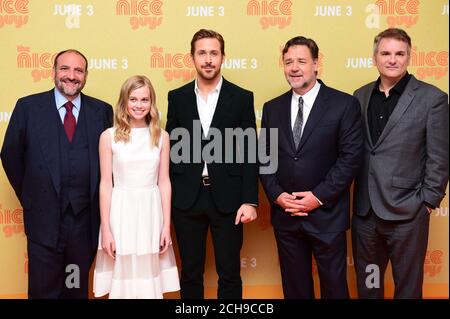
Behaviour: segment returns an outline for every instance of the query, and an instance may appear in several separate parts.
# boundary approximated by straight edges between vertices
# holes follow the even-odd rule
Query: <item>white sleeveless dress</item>
[[[150,145],[150,133],[148,128],[131,128],[130,142],[114,142],[114,128],[109,128],[112,144],[112,157],[113,185],[110,214],[110,226],[116,246],[116,260],[110,257],[101,249],[101,233],[94,274],[94,296],[99,297],[109,293],[109,298],[138,298],[155,299],[163,297],[162,293],[179,290],[179,277],[172,245],[164,254],[159,255],[159,245],[160,235],[163,224],[163,216],[160,192],[157,184],[158,180],[158,171],[162,138],[157,147]]]

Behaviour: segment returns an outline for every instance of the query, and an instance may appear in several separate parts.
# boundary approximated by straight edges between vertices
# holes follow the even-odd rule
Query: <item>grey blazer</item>
[[[363,165],[355,181],[354,212],[358,215],[365,216],[371,207],[378,216],[387,220],[406,220],[412,218],[421,211],[426,211],[425,203],[433,207],[438,207],[444,196],[449,176],[449,112],[448,95],[434,86],[418,80],[412,76],[388,121],[379,139],[375,145],[372,142],[368,124],[367,110],[372,91],[376,82],[370,83],[355,91],[354,95],[359,101],[361,105],[364,136],[364,156]]]

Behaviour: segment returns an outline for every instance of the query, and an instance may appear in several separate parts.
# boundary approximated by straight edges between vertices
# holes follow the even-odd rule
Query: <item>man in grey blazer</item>
[[[405,30],[390,28],[375,36],[373,61],[379,72],[379,79],[362,87],[354,93],[361,105],[365,140],[364,163],[355,183],[354,210],[352,225],[353,249],[357,279],[358,294],[360,298],[384,298],[383,280],[387,264],[391,261],[395,287],[394,298],[422,298],[423,266],[427,247],[430,213],[432,209],[438,207],[445,194],[449,170],[448,164],[449,156],[449,116],[448,95],[434,86],[418,80],[406,70],[410,62],[411,40]]]

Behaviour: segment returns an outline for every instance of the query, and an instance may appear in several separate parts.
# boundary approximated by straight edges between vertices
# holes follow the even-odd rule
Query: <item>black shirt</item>
[[[388,98],[379,88],[380,78],[377,81],[371,95],[368,108],[368,123],[373,145],[377,142],[390,116],[395,108],[411,77],[411,75],[407,72],[403,78],[392,88],[390,89]]]

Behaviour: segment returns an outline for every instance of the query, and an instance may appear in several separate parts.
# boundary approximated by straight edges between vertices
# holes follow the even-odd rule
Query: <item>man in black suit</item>
[[[172,204],[172,214],[182,263],[181,280],[181,298],[197,299],[204,298],[203,279],[206,249],[206,240],[208,227],[211,231],[217,272],[219,277],[218,288],[218,298],[242,298],[242,283],[240,275],[240,254],[243,238],[242,224],[254,220],[257,216],[255,207],[258,203],[257,162],[249,160],[249,146],[256,146],[256,128],[252,92],[243,89],[225,80],[221,75],[221,67],[224,57],[224,41],[221,35],[215,31],[202,29],[195,33],[191,42],[191,54],[197,73],[196,80],[168,93],[167,131],[171,136],[171,153],[170,174],[173,191]],[[229,146],[224,139],[226,129],[242,129],[247,135],[242,149],[235,140]],[[188,150],[188,160],[177,161],[179,143],[184,144]],[[243,138],[242,134],[238,134],[238,139]]]
[[[271,218],[277,243],[285,298],[314,298],[312,271],[312,255],[314,255],[318,268],[322,298],[349,298],[346,277],[346,231],[349,227],[349,187],[360,166],[362,149],[361,120],[358,100],[349,95],[326,86],[322,81],[317,80],[318,58],[319,50],[314,40],[299,36],[288,41],[282,52],[285,76],[292,89],[280,96],[266,103],[263,108],[262,129],[267,131],[267,141],[271,140],[269,129],[278,129],[278,170],[272,174],[260,174],[260,178],[271,206]],[[267,145],[267,150],[274,145]]]
[[[87,60],[83,54],[75,50],[66,50],[57,54],[54,61],[53,74],[55,88],[49,91],[24,97],[18,100],[13,112],[5,137],[1,152],[1,159],[6,174],[23,208],[25,230],[27,237],[28,267],[28,298],[87,298],[89,269],[97,251],[98,235],[100,221],[98,193],[99,173],[98,144],[100,134],[112,124],[112,110],[111,105],[80,93],[86,83],[87,73]]]

